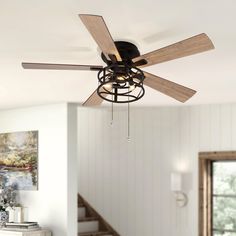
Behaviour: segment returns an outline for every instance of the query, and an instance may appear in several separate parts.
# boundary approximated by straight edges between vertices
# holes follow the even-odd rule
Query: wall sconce
[[[180,207],[183,207],[187,205],[188,200],[187,195],[183,192],[182,185],[182,175],[179,173],[171,173],[171,191],[174,192],[177,205]]]

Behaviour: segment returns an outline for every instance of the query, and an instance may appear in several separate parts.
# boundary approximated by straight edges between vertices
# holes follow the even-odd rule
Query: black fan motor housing
[[[133,44],[129,42],[123,41],[116,41],[114,42],[118,51],[123,62],[128,64],[131,65],[133,64],[132,61],[133,58],[140,56],[140,53],[137,47]],[[103,53],[101,53],[101,57],[104,62],[108,65],[111,65],[112,63],[112,61],[107,59]]]

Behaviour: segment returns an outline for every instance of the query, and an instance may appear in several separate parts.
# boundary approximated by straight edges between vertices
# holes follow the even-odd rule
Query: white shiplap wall
[[[127,112],[123,110],[116,111],[114,115],[114,124],[110,126],[111,110],[101,109],[92,109],[78,108],[78,160],[79,182],[78,190],[122,236],[198,236],[198,151],[236,150],[236,104],[227,105],[210,105],[186,107],[136,108],[131,109],[131,141],[127,142]],[[170,190],[170,175],[171,171],[180,171],[184,173],[184,185],[189,198],[188,206],[183,209],[176,207],[173,195]]]

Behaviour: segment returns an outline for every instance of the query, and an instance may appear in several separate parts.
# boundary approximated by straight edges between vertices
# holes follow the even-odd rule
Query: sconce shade
[[[176,192],[182,191],[182,177],[180,173],[171,173],[171,191]]]

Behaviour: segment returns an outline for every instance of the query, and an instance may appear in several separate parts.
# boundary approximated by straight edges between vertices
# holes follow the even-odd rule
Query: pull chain
[[[128,98],[128,112],[127,117],[128,121],[127,119],[128,124],[127,127],[128,125],[127,129],[128,127],[127,134],[127,139],[129,143],[130,141],[130,109],[129,96]]]
[[[114,117],[114,105],[112,101],[111,110],[111,120],[110,125],[112,126],[113,125]],[[112,94],[112,99],[113,101],[114,97]]]
[[[113,124],[114,116],[113,103],[112,101],[111,110],[111,122],[110,123],[112,127]]]

